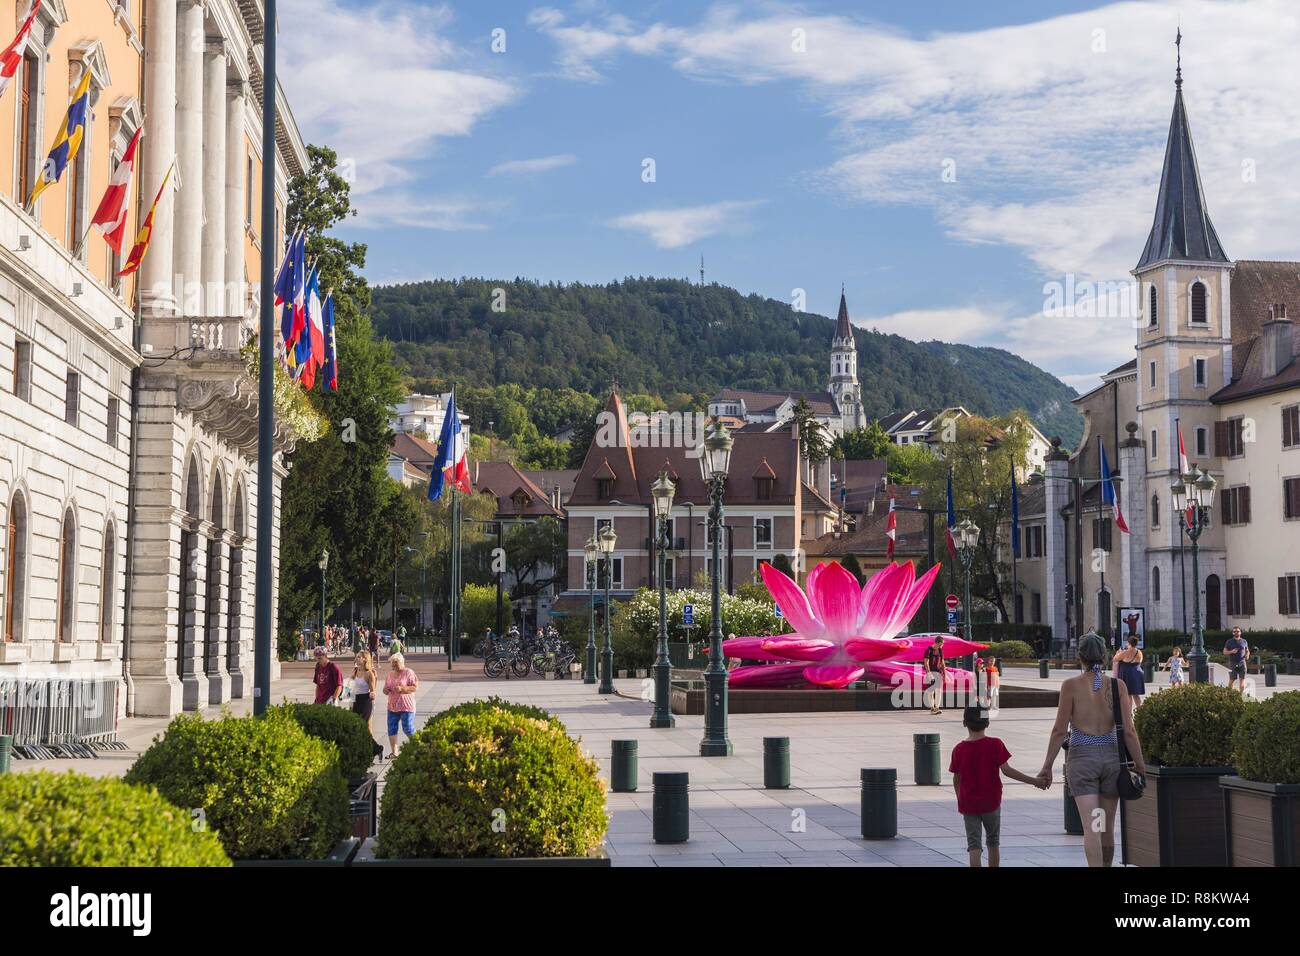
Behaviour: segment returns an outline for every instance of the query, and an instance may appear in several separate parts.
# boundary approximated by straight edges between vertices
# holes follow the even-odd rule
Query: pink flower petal
[[[770,563],[760,564],[760,571],[764,583],[781,609],[786,620],[794,630],[805,636],[813,637],[820,636],[824,629],[815,617],[806,595],[791,578],[775,568]]]
[[[968,642],[963,639],[946,634],[942,635],[931,633],[932,634],[911,635],[907,638],[911,646],[897,655],[894,660],[904,662],[923,661],[925,652],[934,642],[935,638],[941,635],[944,639],[943,653],[944,659],[968,655],[974,650],[985,650],[990,645]]]
[[[858,625],[860,593],[856,578],[837,561],[819,566],[820,574],[814,579],[810,579],[809,590],[812,602],[828,632],[827,636],[840,641],[854,634]]]
[[[726,658],[765,661],[787,662],[791,659],[786,656],[782,656],[766,651],[762,645],[770,638],[764,637],[744,637],[724,640],[722,645],[724,654]]]
[[[837,646],[829,640],[813,638],[792,637],[788,635],[765,639],[761,646],[763,651],[773,655],[780,655],[779,660],[822,661],[833,655]]]
[[[897,611],[906,600],[913,582],[914,569],[910,562],[889,565],[875,576],[884,578],[869,594],[864,586],[862,598],[864,603],[861,626],[858,630],[858,636],[878,638],[891,638],[898,630],[889,630]]]
[[[905,628],[922,604],[940,570],[941,564],[937,563],[920,578],[913,583],[907,593],[905,599],[896,609],[885,636],[892,636]]]
[[[729,672],[728,679],[729,686],[733,688],[789,687],[799,687],[805,684],[803,673],[807,665],[802,664],[782,664],[780,665],[757,665],[736,667]]]
[[[805,680],[817,685],[839,689],[844,687],[856,680],[863,674],[864,670],[863,666],[852,664],[824,664],[826,665],[810,666],[805,668],[803,673]]]
[[[885,639],[854,637],[845,642],[844,649],[848,656],[859,662],[879,661],[893,659],[910,645],[907,640],[889,640]]]

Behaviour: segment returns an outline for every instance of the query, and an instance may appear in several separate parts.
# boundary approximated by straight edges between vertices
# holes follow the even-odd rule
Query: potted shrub
[[[1186,684],[1153,694],[1137,709],[1134,722],[1148,769],[1146,792],[1141,800],[1125,802],[1123,809],[1122,843],[1123,863],[1141,866],[1226,866],[1223,824],[1223,799],[1219,778],[1232,774],[1232,736],[1246,706],[1240,692],[1208,684]]]
[[[564,724],[543,708],[515,702],[494,695],[487,698],[477,698],[454,705],[432,716],[426,724],[466,714],[479,714],[495,709],[503,710],[521,716],[552,723],[561,730],[565,730]]]
[[[335,745],[309,736],[285,708],[272,708],[262,718],[223,718],[206,722],[198,715],[177,716],[124,776],[127,783],[151,785],[169,802],[190,812],[201,810],[208,828],[215,831],[229,856],[236,861],[336,861],[340,854],[339,843],[347,836],[348,794]]]
[[[358,714],[344,708],[322,704],[289,703],[284,705],[294,719],[308,735],[334,744],[338,748],[340,769],[347,783],[350,794],[349,813],[351,835],[363,838],[375,835],[377,820],[377,790],[375,774],[369,770],[375,759],[377,745],[365,720]]]
[[[406,744],[387,771],[377,842],[357,856],[356,865],[490,865],[512,864],[609,865],[600,847],[606,831],[605,786],[595,763],[554,721],[537,719],[473,701],[463,712],[439,715]]]
[[[1224,776],[1219,783],[1223,790],[1227,861],[1229,866],[1297,866],[1300,860],[1296,845],[1300,844],[1300,691],[1291,691],[1248,705],[1233,734],[1233,755],[1237,776]]]
[[[193,826],[191,814],[168,802],[151,788],[132,786],[116,778],[94,778],[72,772],[38,771],[0,775],[0,867],[176,866],[193,867],[230,866],[230,861],[215,833]]]

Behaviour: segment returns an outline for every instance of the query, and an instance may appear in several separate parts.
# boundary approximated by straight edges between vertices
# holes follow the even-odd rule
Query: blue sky
[[[808,311],[832,314],[843,282],[855,323],[901,334],[1007,347],[1085,390],[1099,373],[1132,357],[1132,317],[1114,297],[1094,307],[1090,283],[1125,283],[1149,229],[1173,93],[1174,31],[1182,22],[1185,92],[1212,216],[1230,255],[1240,258],[1298,258],[1291,225],[1300,209],[1300,180],[1291,172],[1300,128],[1300,85],[1290,58],[1300,36],[1295,3],[1202,1],[1099,4],[1069,0],[896,3],[517,3],[396,0],[281,0],[282,79],[306,138],[338,148],[361,214],[343,232],[370,245],[369,278],[378,283],[467,275],[601,282],[633,274],[697,278],[702,254],[708,279],[787,301],[804,289]],[[1052,311],[1052,288],[1068,289],[1076,309]],[[645,160],[654,161],[654,182],[642,181]]]

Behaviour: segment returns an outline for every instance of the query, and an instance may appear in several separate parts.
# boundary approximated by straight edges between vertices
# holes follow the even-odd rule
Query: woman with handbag
[[[1061,683],[1058,710],[1039,779],[1051,780],[1053,765],[1060,749],[1066,749],[1065,780],[1083,822],[1085,855],[1089,866],[1111,867],[1114,859],[1114,828],[1119,799],[1139,799],[1145,782],[1145,763],[1133,724],[1127,689],[1122,681],[1104,675],[1107,650],[1101,637],[1091,632],[1080,639],[1077,654],[1082,673]]]

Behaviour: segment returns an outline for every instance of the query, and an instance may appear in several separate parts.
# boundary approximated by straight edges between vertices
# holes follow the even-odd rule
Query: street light
[[[971,586],[971,574],[980,534],[980,528],[969,518],[965,518],[955,526],[958,554],[964,573],[964,595],[965,639],[973,642]],[[970,666],[974,688],[976,706],[980,700],[978,676],[976,668],[976,651],[972,648],[970,659]]]
[[[321,601],[320,624],[319,636],[324,640],[324,634],[326,610],[326,574],[329,562],[329,551],[323,548],[318,565],[321,572]]]
[[[604,602],[604,643],[601,656],[602,670],[598,692],[602,694],[612,694],[614,690],[612,679],[613,652],[612,645],[610,598],[610,588],[612,576],[612,562],[617,538],[611,521],[598,534],[598,549],[604,557],[605,569]]]
[[[727,718],[728,700],[727,675],[722,649],[721,596],[721,536],[724,525],[723,512],[723,499],[733,441],[725,426],[716,420],[712,430],[703,443],[703,452],[700,458],[702,474],[708,488],[710,506],[707,519],[711,542],[710,565],[712,599],[711,608],[710,660],[703,674],[706,686],[704,735],[700,747],[701,756],[730,756],[733,748],[727,734]]]
[[[585,684],[596,684],[596,655],[594,605],[595,590],[597,582],[599,550],[594,535],[588,537],[584,549],[584,555],[586,560],[585,571],[589,593],[589,631],[583,680]]]
[[[667,550],[672,547],[671,530],[671,512],[675,490],[675,484],[666,473],[661,473],[651,486],[652,501],[657,525],[656,531],[658,538],[659,631],[658,650],[654,667],[655,673],[655,708],[649,725],[653,728],[672,728],[675,722],[670,708],[671,663],[669,658],[667,625],[666,592]]]
[[[1171,500],[1180,525],[1192,542],[1193,598],[1193,648],[1188,657],[1191,680],[1198,683],[1209,682],[1208,657],[1205,649],[1200,607],[1199,558],[1198,538],[1208,525],[1213,506],[1217,482],[1206,470],[1194,468],[1171,487]]]

